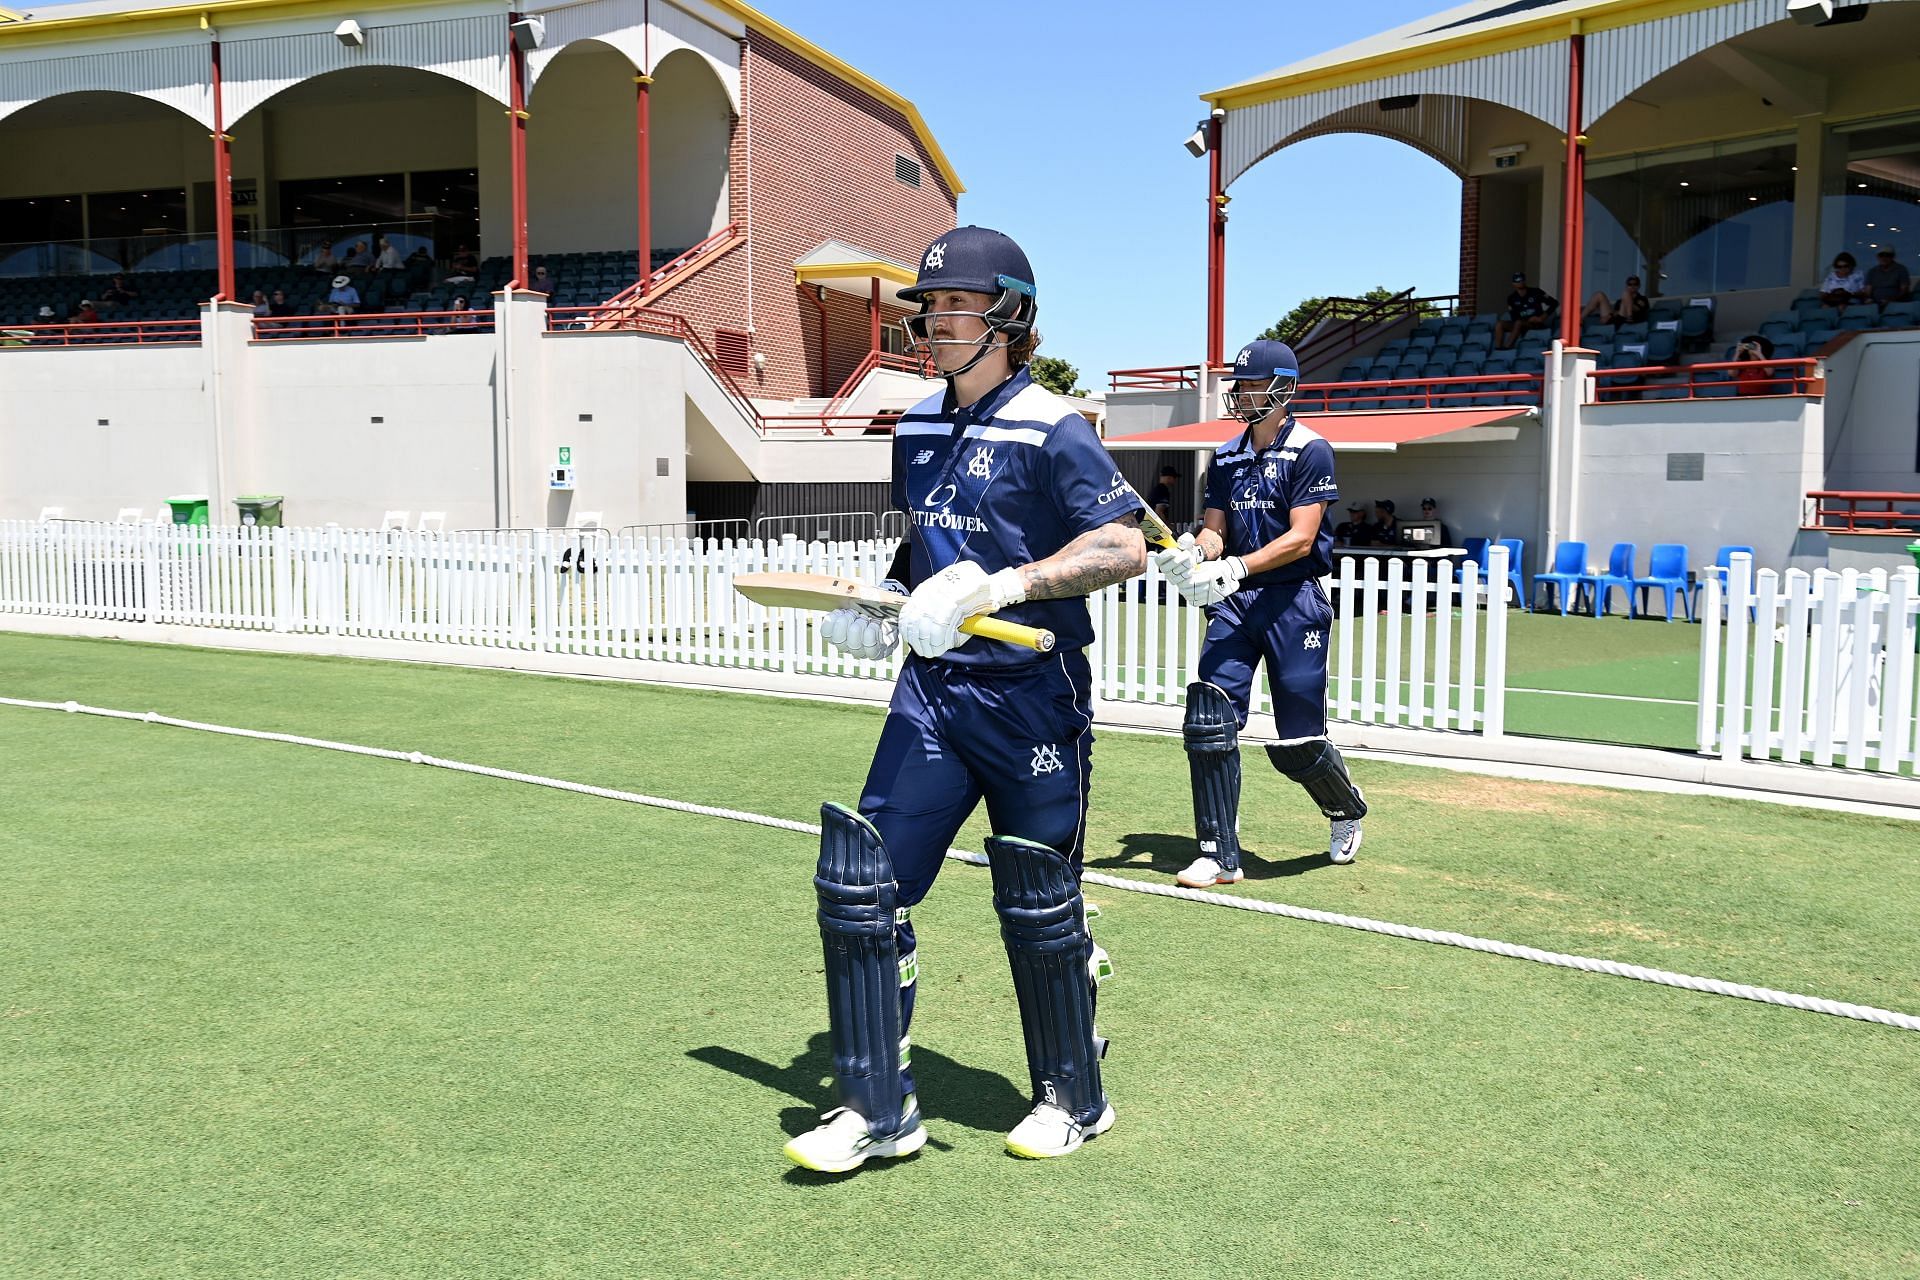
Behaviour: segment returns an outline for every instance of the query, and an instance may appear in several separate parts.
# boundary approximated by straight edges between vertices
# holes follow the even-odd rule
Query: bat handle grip
[[[1051,653],[1057,641],[1052,631],[1000,620],[988,615],[979,615],[965,620],[958,627],[962,632],[1027,648],[1042,653]]]

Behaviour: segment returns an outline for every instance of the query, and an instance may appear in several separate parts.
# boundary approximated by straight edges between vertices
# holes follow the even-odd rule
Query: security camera
[[[345,46],[351,48],[364,47],[366,40],[365,32],[357,21],[349,19],[341,22],[334,30],[334,35]]]
[[[1788,15],[1798,24],[1808,26],[1818,25],[1832,20],[1834,12],[1832,0],[1788,0],[1787,7]]]
[[[1206,131],[1204,127],[1195,130],[1193,134],[1185,140],[1184,145],[1191,155],[1197,158],[1205,155],[1208,149]]]
[[[544,44],[545,32],[544,19],[538,16],[525,16],[510,23],[511,38],[515,48],[524,53],[540,48]]]

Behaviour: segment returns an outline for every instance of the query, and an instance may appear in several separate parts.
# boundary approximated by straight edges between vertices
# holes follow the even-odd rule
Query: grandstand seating
[[[534,255],[532,263],[546,266],[558,285],[551,300],[554,306],[596,305],[638,281],[635,251],[611,251]],[[213,269],[121,273],[140,295],[133,303],[102,314],[115,321],[197,318],[200,304],[218,288]],[[112,274],[81,276],[0,278],[0,325],[34,325],[40,306],[49,306],[62,318],[83,299],[99,300],[111,284]],[[378,305],[387,313],[447,310],[455,296],[468,296],[478,308],[486,296],[504,286],[511,274],[511,260],[496,256],[483,261],[476,279],[471,284],[445,285],[446,265],[436,263],[432,288],[387,297]],[[330,288],[330,274],[292,265],[240,268],[236,273],[237,298],[247,300],[255,290],[271,295],[276,290],[284,291],[296,314],[317,314]],[[684,248],[656,250],[651,256],[654,270],[685,252]]]

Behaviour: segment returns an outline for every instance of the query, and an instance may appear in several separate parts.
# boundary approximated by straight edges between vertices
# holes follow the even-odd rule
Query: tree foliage
[[[1317,296],[1304,299],[1277,322],[1257,335],[1262,339],[1275,339],[1292,342],[1305,337],[1305,328],[1316,311],[1328,301],[1327,297]],[[1399,292],[1380,284],[1364,292],[1357,300],[1341,300],[1348,305],[1336,307],[1334,314],[1356,314],[1361,308],[1359,304],[1387,301]],[[1418,315],[1423,316],[1440,314],[1437,306],[1424,302],[1417,305]]]
[[[1057,394],[1066,395],[1076,394],[1079,372],[1076,367],[1061,358],[1045,356],[1034,356],[1029,367],[1031,376],[1034,382]]]

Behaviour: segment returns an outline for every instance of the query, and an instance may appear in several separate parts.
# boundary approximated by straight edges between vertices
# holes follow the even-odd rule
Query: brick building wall
[[[867,351],[868,325],[864,300],[829,292],[827,368],[821,369],[818,311],[795,283],[792,263],[826,239],[838,239],[911,265],[932,240],[955,225],[955,200],[904,114],[751,29],[741,44],[746,121],[736,121],[730,157],[731,218],[748,229],[749,243],[659,299],[658,306],[686,316],[709,342],[715,329],[747,327],[747,272],[752,271],[754,348],[766,356],[766,364],[742,381],[751,395],[786,398],[831,394]],[[920,166],[921,185],[916,188],[896,178],[895,155],[905,155]],[[884,318],[897,321],[900,311],[887,307]]]
[[[1459,310],[1469,315],[1478,313],[1477,294],[1479,278],[1479,227],[1480,177],[1467,176],[1462,179],[1458,292],[1460,296]]]

